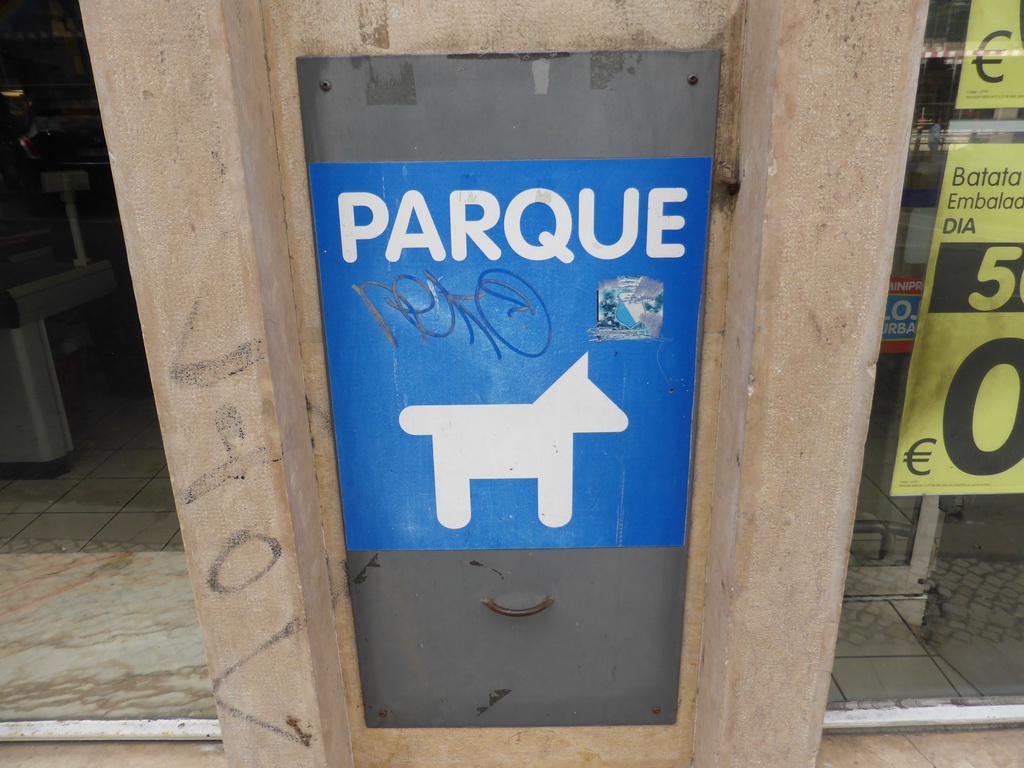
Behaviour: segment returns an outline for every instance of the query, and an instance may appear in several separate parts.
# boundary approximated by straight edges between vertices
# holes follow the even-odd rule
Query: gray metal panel
[[[366,719],[370,727],[537,726],[667,724],[675,721],[682,619],[686,547],[619,549],[349,552],[350,578]],[[307,162],[360,162],[681,157],[713,155],[720,52],[708,50],[447,56],[342,57],[298,59],[298,74]],[[521,619],[498,616],[479,602],[484,596],[515,608],[536,604],[550,593],[557,601],[542,614]]]
[[[675,721],[684,585],[685,548],[633,548],[623,549],[422,551],[349,552],[349,584],[354,610],[366,721],[370,727],[491,726],[548,726],[634,724],[669,724]],[[523,618],[499,616],[480,602],[485,596],[508,608],[534,606],[550,594],[556,601],[540,614]]]
[[[671,157],[709,156],[713,154],[718,85],[719,51],[690,51],[599,52],[486,56],[418,56],[299,58],[298,72],[307,162],[427,161]],[[322,91],[320,83],[330,83],[330,90]]]

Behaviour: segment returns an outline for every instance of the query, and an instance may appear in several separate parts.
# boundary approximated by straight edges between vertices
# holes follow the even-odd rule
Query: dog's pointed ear
[[[555,393],[566,393],[566,387],[572,384],[577,383],[581,384],[589,379],[588,372],[588,353],[584,353],[582,357],[568,369],[539,396],[537,402],[555,397]]]
[[[588,358],[589,352],[583,354],[581,358],[575,363],[570,368],[564,375],[568,377],[584,378],[588,378],[589,369],[588,364]]]

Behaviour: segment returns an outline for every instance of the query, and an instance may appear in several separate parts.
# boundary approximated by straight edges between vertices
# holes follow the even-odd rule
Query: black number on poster
[[[989,313],[1024,312],[1024,243],[941,243],[937,257],[928,312],[933,313]]]
[[[1000,447],[992,451],[981,450],[975,439],[973,424],[979,390],[988,373],[998,365],[1009,365],[1014,368],[1020,381],[1024,383],[1024,338],[999,338],[984,343],[966,357],[954,375],[946,398],[943,415],[943,438],[947,454],[954,465],[965,473],[977,476],[995,475],[1010,469],[1024,459],[1024,419],[1020,418],[1024,402],[1024,384],[1019,389],[1017,406],[1013,415],[1013,425],[1008,437]]]

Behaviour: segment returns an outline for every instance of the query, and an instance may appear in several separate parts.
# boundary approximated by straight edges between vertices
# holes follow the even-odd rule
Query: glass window
[[[0,720],[95,719],[216,717],[150,383],[98,105],[77,0],[26,0],[4,5],[0,15],[0,681]]]
[[[1024,695],[1024,432],[1024,117],[1024,59],[1021,0],[931,0],[891,277],[830,698],[833,702]]]

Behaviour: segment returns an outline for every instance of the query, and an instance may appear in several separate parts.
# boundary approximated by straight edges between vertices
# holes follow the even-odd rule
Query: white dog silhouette
[[[536,478],[538,482],[538,511],[540,522],[549,527],[561,527],[568,523],[572,515],[573,433],[622,432],[628,425],[627,415],[588,378],[588,354],[584,355],[531,404],[465,405],[422,405],[406,407],[399,415],[399,424],[408,435],[432,435],[437,518],[442,525],[451,529],[463,528],[471,519],[470,479]]]

